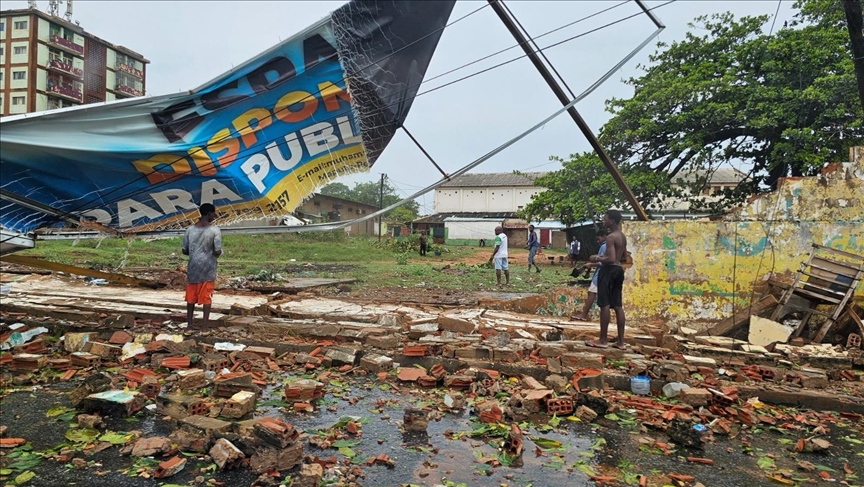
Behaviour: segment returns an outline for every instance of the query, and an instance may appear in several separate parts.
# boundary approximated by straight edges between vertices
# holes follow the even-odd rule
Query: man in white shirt
[[[575,266],[575,264],[578,259],[579,254],[581,249],[581,242],[574,236],[570,244],[569,249],[569,253],[568,251],[570,262],[571,260],[571,265]]]
[[[495,239],[495,245],[490,262],[494,262],[494,266],[496,271],[497,285],[501,287],[501,275],[503,270],[506,280],[506,285],[509,285],[508,245],[508,239],[501,226],[497,226],[495,229],[496,238]]]

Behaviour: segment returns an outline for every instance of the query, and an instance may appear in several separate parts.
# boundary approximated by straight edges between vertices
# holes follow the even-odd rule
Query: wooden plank
[[[841,301],[841,299],[831,297],[815,292],[804,289],[794,289],[793,293],[800,296],[806,296],[833,304],[839,304]]]
[[[858,260],[864,261],[864,256],[852,253],[847,252],[842,250],[816,244],[813,244],[814,247],[820,249],[824,250],[841,255]]]
[[[772,312],[778,306],[778,301],[774,296],[769,294],[763,297],[750,307],[739,309],[730,317],[725,319],[703,333],[703,335],[716,336],[727,336],[736,332],[741,328],[749,323],[750,315],[756,315],[764,317]]]

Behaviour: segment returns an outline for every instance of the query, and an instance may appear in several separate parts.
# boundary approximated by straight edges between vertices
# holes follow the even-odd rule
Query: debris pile
[[[23,386],[69,383],[68,399],[74,410],[57,413],[75,417],[74,443],[92,450],[117,446],[121,454],[157,460],[135,469],[135,475],[164,479],[190,468],[189,458],[211,461],[217,471],[246,468],[261,476],[259,486],[291,474],[296,485],[317,485],[324,480],[358,484],[366,468],[395,466],[395,460],[383,452],[359,461],[354,448],[363,434],[363,418],[344,417],[330,427],[302,433],[293,419],[338,410],[338,401],[357,403],[358,396],[335,395],[349,380],[424,399],[410,407],[382,398],[374,408],[384,418],[386,409],[400,406],[402,432],[423,446],[430,442],[430,423],[447,414],[469,412],[474,431],[447,431],[446,438],[497,441],[498,455],[481,458],[488,467],[518,466],[533,443],[542,454],[561,460],[554,442],[531,433],[531,426],[548,431],[563,431],[563,425],[580,422],[637,428],[648,446],[668,456],[677,448],[689,452],[688,463],[711,465],[698,451],[718,438],[742,437],[759,428],[775,428],[794,438],[791,449],[803,453],[832,449],[819,427],[832,421],[861,419],[864,408],[861,352],[825,344],[779,344],[758,349],[736,338],[668,335],[661,326],[628,330],[628,350],[592,348],[577,339],[595,334],[595,325],[498,311],[461,309],[435,313],[399,306],[362,306],[325,300],[304,299],[272,305],[293,318],[227,315],[221,327],[203,334],[161,333],[173,325],[134,314],[115,321],[130,324],[122,329],[86,320],[62,325],[4,309],[0,341],[11,345],[0,356],[5,384]],[[174,429],[166,437],[106,431],[104,418],[156,414],[171,421]],[[633,376],[650,384],[650,395],[631,394]],[[3,438],[2,447],[18,448],[27,439]],[[77,450],[53,452],[57,460],[72,461]],[[31,332],[25,341],[10,342],[11,335]],[[609,476],[592,471],[588,475],[600,483]],[[810,412],[787,409],[786,405],[807,408]]]

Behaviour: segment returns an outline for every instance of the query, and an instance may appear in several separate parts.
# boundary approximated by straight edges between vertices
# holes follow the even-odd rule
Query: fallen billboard
[[[196,220],[198,205],[213,202],[226,221],[288,214],[317,188],[339,176],[369,170],[404,120],[456,0],[428,2],[376,1],[352,1],[323,20],[238,67],[188,93],[124,100],[0,119],[0,227],[24,233],[60,222],[80,219],[126,233],[179,229]]]

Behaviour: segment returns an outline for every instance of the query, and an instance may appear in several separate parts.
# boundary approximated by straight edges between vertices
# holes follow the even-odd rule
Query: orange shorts
[[[207,282],[195,283],[187,283],[186,288],[186,302],[190,304],[212,304],[212,295],[214,287],[214,281],[205,281]]]

